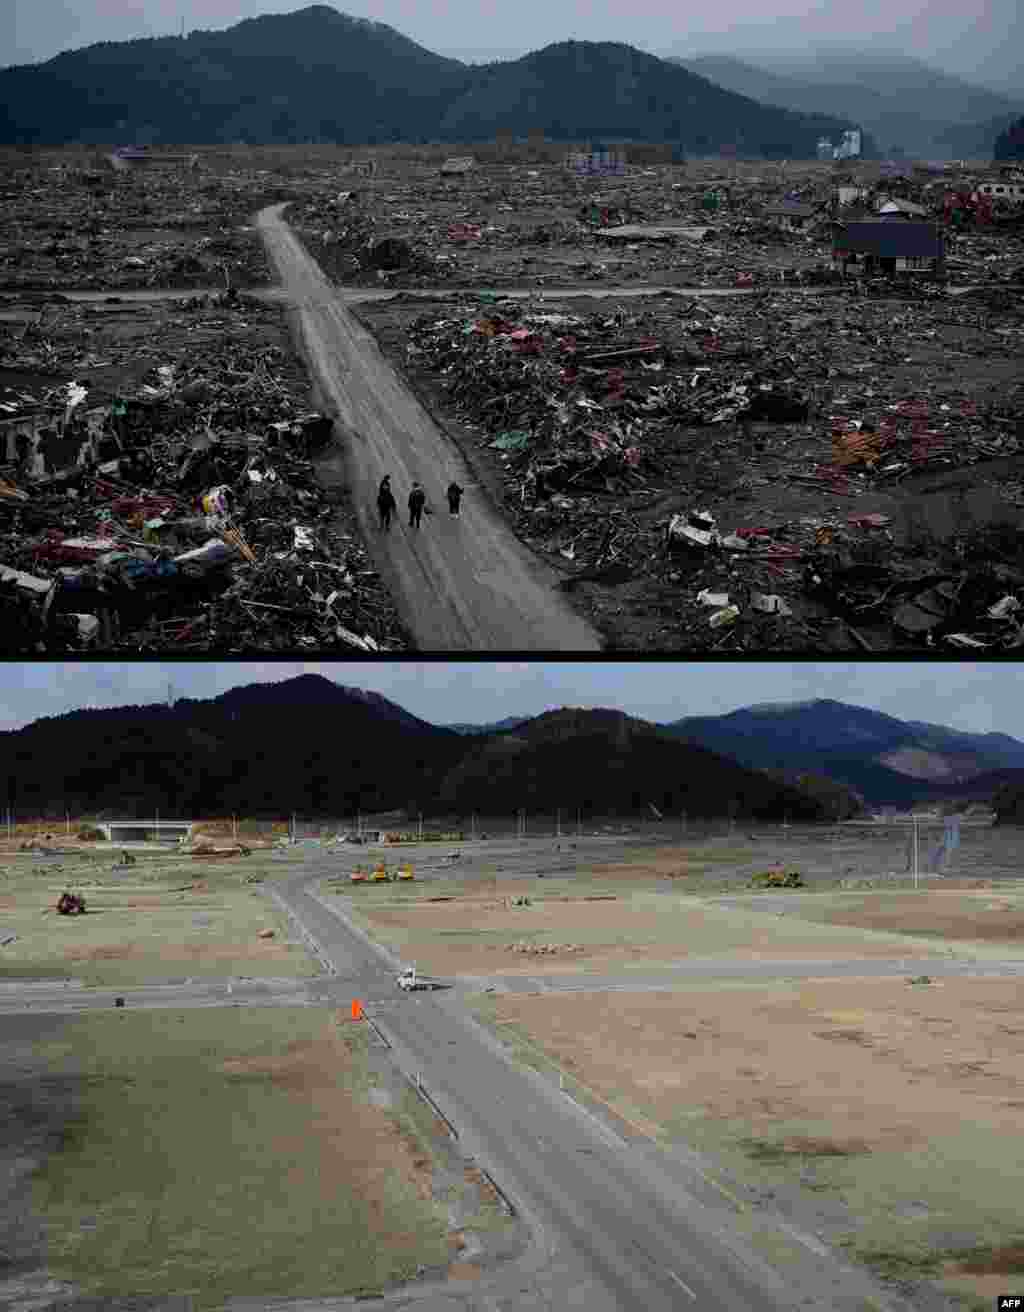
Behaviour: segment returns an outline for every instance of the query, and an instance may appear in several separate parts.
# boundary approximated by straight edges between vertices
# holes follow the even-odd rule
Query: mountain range
[[[750,767],[782,772],[787,778],[811,770],[858,793],[871,806],[906,806],[921,801],[957,798],[987,800],[1017,771],[1024,771],[1024,743],[1001,733],[974,734],[917,721],[904,721],[871,709],[822,699],[804,702],[746,707],[722,716],[686,717],[663,726],[666,733],[732,758]]]
[[[838,114],[805,113],[760,104],[673,64],[620,43],[563,41],[515,60],[473,66],[430,52],[387,25],[347,16],[324,4],[247,19],[223,31],[193,31],[188,36],[99,43],[42,62],[0,70],[0,142],[22,144],[304,143],[473,142],[493,140],[498,133],[572,141],[598,137],[676,143],[692,153],[714,154],[723,143],[755,157],[812,157],[821,134],[836,136],[854,123]]]
[[[651,808],[676,815],[819,819],[832,813],[817,789],[794,785],[662,733],[658,727],[613,710],[552,710],[509,729],[466,735],[426,723],[378,694],[342,687],[316,674],[278,682],[237,687],[213,699],[73,712],[0,734],[0,778],[7,779],[8,803],[20,816],[96,815],[131,816],[282,816],[291,812],[328,818],[395,810],[511,816],[518,809],[579,809],[584,817],[651,815]]]
[[[688,717],[658,725],[612,709],[564,708],[483,725],[434,726],[377,693],[308,674],[276,683],[242,685],[211,699],[72,712],[0,734],[0,777],[7,780],[7,802],[20,816],[105,815],[116,817],[181,816],[303,816],[331,818],[396,810],[463,816],[579,808],[586,817],[665,814],[811,820],[853,815],[863,808],[941,800],[990,800],[998,792],[1009,816],[1024,800],[1024,743],[1002,733],[969,733],[829,700],[756,705],[719,716]]]
[[[875,52],[817,51],[798,56],[762,55],[741,60],[730,54],[708,54],[687,58],[670,54],[672,61],[740,95],[801,112],[848,116],[874,137],[883,152],[927,156],[931,154],[990,158],[997,135],[1024,112],[1024,94],[1006,95],[970,83],[909,56]]]

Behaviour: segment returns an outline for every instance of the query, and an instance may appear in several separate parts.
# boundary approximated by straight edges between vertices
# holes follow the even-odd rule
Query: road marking
[[[819,1256],[827,1257],[831,1255],[829,1249],[813,1237],[781,1220],[776,1220],[778,1227],[791,1236],[797,1242]]]
[[[668,1274],[673,1280],[692,1300],[696,1301],[697,1296],[680,1278],[675,1272],[668,1270]]]

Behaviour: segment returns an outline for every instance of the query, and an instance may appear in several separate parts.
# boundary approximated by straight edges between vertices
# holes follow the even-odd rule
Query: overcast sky
[[[210,698],[236,685],[283,680],[305,672],[320,673],[340,684],[377,691],[429,723],[485,723],[515,715],[532,715],[557,706],[613,707],[645,719],[664,722],[695,714],[721,714],[758,702],[829,698],[875,709],[903,719],[917,719],[975,732],[1001,731],[1024,740],[1024,699],[1020,695],[1020,666],[958,662],[865,663],[826,662],[744,663],[678,662],[588,663],[528,662],[246,663],[153,663],[0,663],[0,729],[15,729],[37,718],[73,709],[166,701],[170,680],[176,697]]]
[[[739,53],[751,49],[800,51],[817,42],[838,40],[899,50],[936,63],[956,73],[1020,81],[1020,54],[1024,41],[1021,0],[835,0],[778,0],[766,9],[763,0],[720,0],[712,6],[680,6],[670,0],[636,0],[624,7],[619,0],[519,0],[514,6],[490,0],[350,0],[332,6],[352,15],[383,21],[432,51],[465,59],[512,58],[554,42],[569,39],[626,42],[655,54],[714,51]],[[306,7],[308,0],[83,0],[0,0],[0,65],[35,62],[90,43],[178,33],[196,28],[219,29],[264,12],[287,12]]]

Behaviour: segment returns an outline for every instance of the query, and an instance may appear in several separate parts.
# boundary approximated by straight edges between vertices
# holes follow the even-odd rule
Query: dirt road
[[[438,429],[380,353],[371,335],[348,313],[338,295],[281,217],[281,205],[260,212],[256,222],[297,318],[303,350],[312,373],[345,432],[346,468],[364,538],[419,649],[442,651],[598,651],[598,635],[570,609],[555,588],[558,576],[530,555],[478,491],[456,448]],[[376,526],[376,489],[383,474],[390,474],[400,513],[387,535]],[[429,509],[419,530],[409,528],[406,501],[414,479],[423,483]],[[449,516],[444,492],[453,478],[468,490],[459,517]]]

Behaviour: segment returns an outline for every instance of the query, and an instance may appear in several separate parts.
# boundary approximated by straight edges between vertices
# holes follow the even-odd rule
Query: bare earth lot
[[[998,895],[988,890],[923,889],[918,892],[760,894],[728,899],[728,904],[682,894],[654,892],[625,883],[614,893],[612,877],[606,872],[603,891],[588,892],[567,880],[527,885],[518,880],[477,881],[457,893],[423,893],[414,900],[369,888],[352,889],[352,908],[375,935],[429,974],[528,974],[622,970],[720,956],[749,961],[948,957],[950,952],[975,957],[1016,955],[1024,935],[1024,896],[1012,885]],[[515,898],[529,896],[529,906],[515,906]],[[430,896],[452,897],[450,901],[428,902]],[[346,892],[343,882],[331,886]]]
[[[88,985],[144,983],[149,980],[204,976],[299,977],[315,975],[319,971],[302,946],[293,942],[289,924],[255,886],[243,883],[246,875],[258,873],[256,865],[140,857],[138,866],[119,876],[109,867],[116,855],[108,853],[107,860],[70,858],[59,873],[23,857],[11,857],[0,866],[0,924],[18,937],[0,950],[0,978],[78,978]],[[53,907],[65,888],[84,894],[88,912],[82,916],[60,916]],[[263,929],[273,929],[273,938],[258,937]]]
[[[1024,1168],[1024,1006],[1018,981],[958,979],[911,987],[906,981],[862,978],[735,986],[676,987],[661,994],[589,994],[491,997],[481,1009],[513,1044],[519,1035],[540,1047],[565,1073],[627,1116],[638,1115],[672,1139],[681,1139],[769,1189],[788,1182],[840,1200],[850,1216],[834,1218],[829,1238],[847,1240],[856,1255],[887,1275],[932,1274],[949,1282],[947,1287],[988,1297],[1024,1273],[1018,1187]],[[951,1255],[981,1245],[991,1248],[972,1273]]]
[[[482,871],[479,851],[461,879],[441,872],[413,889],[361,888],[334,881],[369,930],[425,973],[542,977],[619,972],[625,990],[478,994],[471,1006],[516,1054],[589,1106],[609,1109],[635,1131],[706,1154],[731,1178],[752,1185],[819,1235],[905,1290],[924,1279],[979,1310],[1024,1276],[1018,1185],[1024,1170],[1024,1001],[1017,978],[928,977],[929,961],[1019,957],[1024,929],[1024,889],[1019,880],[983,881],[975,871],[1013,859],[1014,835],[978,829],[960,850],[960,872],[913,890],[899,885],[854,892],[840,890],[830,845],[808,834],[708,839],[582,863],[574,875],[552,873],[541,882],[505,870]],[[682,960],[864,963],[844,978],[702,980],[666,974],[664,991],[628,992],[628,972]],[[794,856],[819,875],[805,891],[723,894],[723,880],[758,862],[757,851]],[[840,877],[858,852],[876,866],[901,848],[869,830],[841,833]],[[898,977],[871,977],[872,962],[906,961]]]

